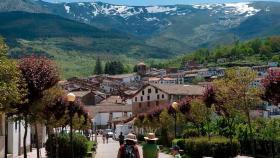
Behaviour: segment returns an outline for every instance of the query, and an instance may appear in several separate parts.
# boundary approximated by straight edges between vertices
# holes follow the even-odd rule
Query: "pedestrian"
[[[125,140],[125,144],[122,144],[119,149],[118,153],[118,157],[116,158],[140,158],[140,156],[138,148],[136,145],[137,142],[136,135],[135,135],[131,133],[129,133],[124,140]]]
[[[123,143],[124,145],[124,137],[122,132],[121,132],[118,138],[119,140],[120,147]]]
[[[102,133],[103,144],[105,144],[105,141],[106,137],[105,133]]]
[[[156,142],[158,139],[157,137],[156,139],[155,133],[148,133],[148,136],[143,138],[147,141],[146,142],[143,146],[142,148],[143,150],[143,158],[158,158],[159,153],[159,149],[156,143]]]
[[[106,133],[106,141],[108,145],[109,134],[107,133]]]
[[[180,150],[179,146],[176,145],[172,147],[172,154],[174,157],[175,158],[181,158],[180,151]]]

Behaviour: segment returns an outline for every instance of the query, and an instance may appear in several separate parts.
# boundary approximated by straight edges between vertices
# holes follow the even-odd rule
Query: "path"
[[[118,142],[111,139],[109,139],[108,144],[103,144],[102,139],[101,137],[98,137],[98,144],[96,156],[95,158],[117,158],[118,148],[119,150],[119,144]],[[159,156],[159,158],[172,158],[172,156],[162,153],[160,153]],[[142,149],[143,148],[139,147],[140,157],[143,158]]]
[[[32,150],[32,152],[28,152],[27,155],[28,158],[37,158],[37,151],[34,147]],[[47,158],[45,148],[41,148],[40,150],[41,154],[41,158]],[[14,156],[14,158],[21,158],[25,157],[22,155],[20,156]]]

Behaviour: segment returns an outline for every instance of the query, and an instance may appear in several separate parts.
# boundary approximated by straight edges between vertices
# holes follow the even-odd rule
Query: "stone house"
[[[85,105],[95,105],[100,102],[106,98],[106,95],[100,92],[96,91],[73,91],[75,92],[70,92],[72,93],[76,96],[78,100],[79,100]]]
[[[176,85],[170,84],[148,84],[144,86],[139,90],[135,94],[132,98],[132,111],[134,115],[141,113],[146,112],[153,108],[161,105],[162,104],[171,103],[175,101],[177,101],[185,97],[198,97],[203,95],[204,91],[204,87],[196,85],[182,85],[174,84]]]

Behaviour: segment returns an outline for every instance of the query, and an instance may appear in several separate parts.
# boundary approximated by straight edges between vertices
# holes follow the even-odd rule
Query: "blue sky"
[[[246,2],[249,0],[97,0],[98,1],[110,3],[117,4],[134,5],[161,5],[178,4],[193,4],[210,3],[218,3],[235,2]],[[92,2],[96,0],[44,0],[44,1],[53,2],[83,2],[87,1]],[[266,0],[268,1],[280,1],[280,0]],[[266,1],[265,0],[261,0],[264,1]]]

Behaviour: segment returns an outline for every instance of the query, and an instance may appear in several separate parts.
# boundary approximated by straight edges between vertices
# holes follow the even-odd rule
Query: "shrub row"
[[[50,158],[54,158],[58,157],[61,158],[72,157],[71,154],[71,147],[70,138],[69,134],[62,134],[54,135],[54,134],[49,136],[47,142],[46,141],[46,146],[47,156]],[[87,153],[88,143],[87,144],[88,141],[85,136],[77,134],[73,134],[73,153],[75,158],[83,158],[85,157]]]
[[[193,157],[199,158],[204,156],[208,156],[218,158],[226,158],[230,157],[235,156],[237,155],[240,147],[239,143],[237,140],[233,140],[232,145],[231,144],[229,139],[222,137],[212,137],[209,141],[208,137],[192,137],[194,138],[182,139],[177,139],[173,140],[173,145],[177,144],[180,148],[184,150],[184,153]]]

